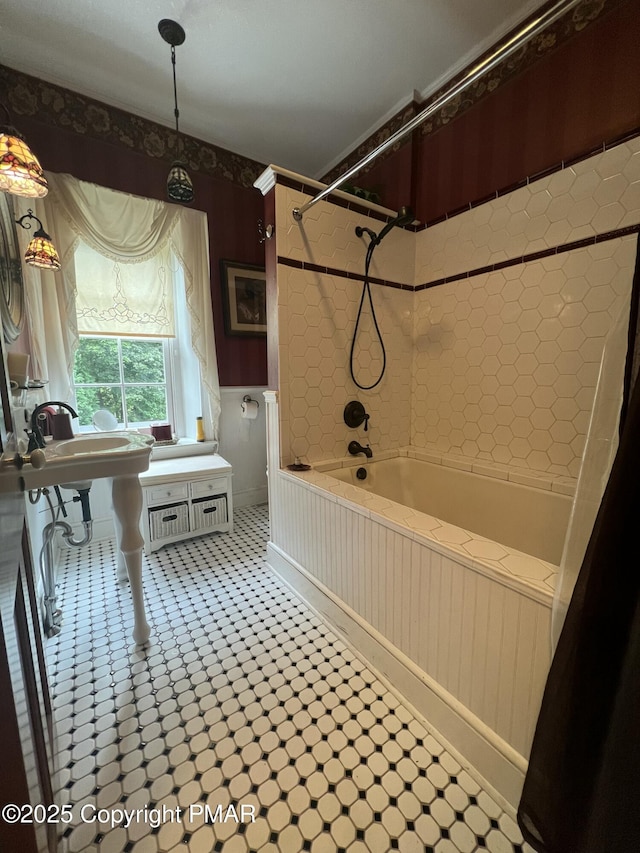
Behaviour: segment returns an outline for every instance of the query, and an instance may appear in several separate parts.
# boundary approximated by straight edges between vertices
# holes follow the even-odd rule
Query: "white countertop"
[[[160,483],[193,479],[194,476],[201,477],[209,475],[232,475],[232,466],[224,458],[217,454],[203,454],[205,455],[189,456],[166,459],[152,460],[149,465],[149,469],[139,475],[140,482],[143,487]]]

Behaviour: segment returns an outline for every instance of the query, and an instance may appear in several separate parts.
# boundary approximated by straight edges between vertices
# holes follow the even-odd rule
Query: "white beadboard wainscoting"
[[[431,546],[398,524],[280,469],[277,392],[266,392],[271,536],[267,556],[270,565],[313,606],[329,618],[471,765],[512,805],[517,805],[550,658],[551,593],[490,571],[441,545]]]
[[[267,501],[266,462],[265,404],[263,398],[264,387],[221,387],[221,411],[219,431],[219,453],[233,466],[233,499],[235,507],[257,505]],[[259,403],[257,418],[252,421],[242,417],[242,401],[246,394]]]

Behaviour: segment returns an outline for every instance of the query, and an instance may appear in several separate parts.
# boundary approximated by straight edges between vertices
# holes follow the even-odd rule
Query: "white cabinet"
[[[231,481],[232,475],[232,466],[218,454],[211,454],[151,461],[149,470],[139,475],[143,493],[143,508],[142,521],[145,553],[150,553],[169,543],[211,532],[230,532],[233,528],[233,515]]]

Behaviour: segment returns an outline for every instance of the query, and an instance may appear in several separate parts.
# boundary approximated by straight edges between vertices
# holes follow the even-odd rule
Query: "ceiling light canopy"
[[[177,99],[175,47],[181,45],[185,40],[185,33],[183,28],[175,21],[168,19],[162,19],[157,26],[162,38],[171,46],[171,57],[173,73],[174,105],[174,111],[176,126],[176,142],[177,158],[173,163],[167,179],[167,192],[169,200],[184,204],[188,204],[193,201],[194,194],[193,185],[184,163],[180,160],[181,148],[181,140],[179,130],[179,112]]]
[[[16,195],[33,198],[42,198],[48,193],[48,185],[41,166],[37,158],[18,131],[9,122],[10,116],[8,110],[4,104],[0,104],[7,117],[7,123],[0,126],[0,190]]]

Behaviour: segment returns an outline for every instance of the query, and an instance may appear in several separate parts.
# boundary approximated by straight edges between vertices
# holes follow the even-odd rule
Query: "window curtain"
[[[619,445],[565,619],[546,684],[517,817],[526,841],[539,853],[629,853],[640,850],[640,737],[640,544],[637,525],[640,514],[640,420],[639,343],[640,255],[636,263],[630,313],[623,402],[620,416]]]
[[[34,362],[42,377],[50,379],[49,394],[51,398],[70,400],[73,359],[78,339],[75,299],[77,290],[73,256],[80,239],[102,255],[120,264],[133,264],[148,260],[167,247],[171,249],[183,269],[186,301],[190,317],[191,343],[199,363],[203,388],[203,418],[207,435],[217,439],[220,409],[220,397],[210,292],[208,232],[206,213],[118,192],[79,180],[71,176],[48,173],[49,195],[35,203],[36,213],[53,239],[61,258],[62,269],[59,273],[41,272],[29,267],[27,278],[27,298],[32,319],[32,347]]]

